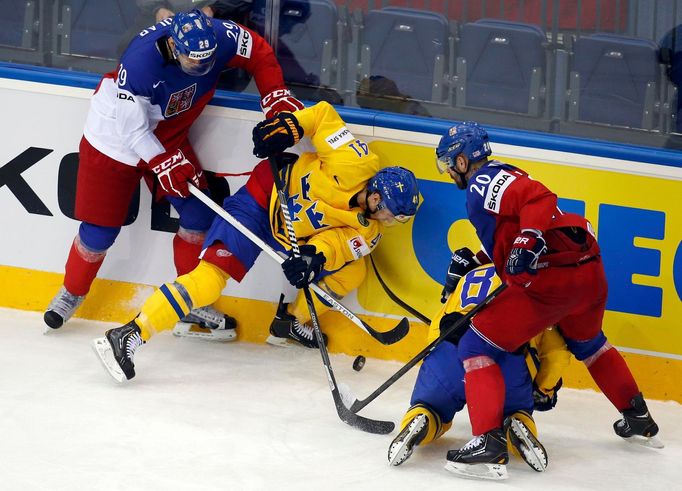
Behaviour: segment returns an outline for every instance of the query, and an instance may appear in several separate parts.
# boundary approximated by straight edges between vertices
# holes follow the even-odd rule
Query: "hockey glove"
[[[276,154],[280,153],[299,142],[303,135],[303,129],[298,123],[298,121],[293,114],[287,113],[282,113],[272,118],[261,122],[256,125],[253,130],[254,155],[260,158],[266,158]]]
[[[559,381],[553,389],[547,390],[540,389],[534,382],[533,385],[533,391],[534,409],[538,411],[548,411],[554,408],[557,402],[557,393],[562,385],[562,379],[559,379]]]
[[[291,94],[290,89],[276,89],[263,97],[261,101],[261,108],[267,120],[275,116],[281,112],[287,112],[291,113],[304,108],[303,104]]]
[[[481,264],[475,254],[468,248],[464,247],[457,250],[453,253],[450,264],[447,271],[444,287],[441,293],[441,303],[446,303],[448,298],[454,291],[461,277]]]
[[[194,167],[191,162],[187,160],[182,151],[178,150],[161,154],[154,158],[148,163],[151,170],[156,176],[161,187],[166,193],[181,197],[185,197],[190,196],[188,182],[192,182],[196,187],[200,186],[201,170],[197,171]]]
[[[299,247],[300,253],[300,257],[295,257],[291,254],[282,264],[282,268],[287,279],[292,285],[299,289],[308,285],[318,277],[324,266],[326,259],[323,253],[317,252],[315,246],[311,245],[303,245]]]
[[[540,256],[547,251],[546,243],[540,231],[525,229],[514,240],[512,249],[506,263],[505,270],[509,282],[526,287],[530,285],[533,275],[537,274],[537,267]]]

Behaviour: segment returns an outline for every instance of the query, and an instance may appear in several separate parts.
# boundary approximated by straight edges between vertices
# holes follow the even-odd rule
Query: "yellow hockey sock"
[[[202,260],[192,272],[177,278],[175,282],[164,284],[147,299],[135,321],[141,331],[141,336],[147,342],[155,333],[169,329],[180,319],[186,316],[191,309],[211,304],[217,300],[224,288],[229,275],[216,266],[212,264]]]
[[[288,307],[289,313],[295,316],[301,324],[305,324],[310,322],[311,320],[310,312],[308,308],[304,293],[301,289],[297,295],[296,299]],[[319,317],[331,308],[322,303],[315,293],[311,291],[311,294],[317,315]]]
[[[452,422],[450,422],[443,424],[439,415],[433,411],[428,406],[421,404],[416,404],[408,409],[401,422],[400,431],[402,431],[414,418],[420,414],[426,415],[428,419],[427,433],[423,440],[418,445],[423,445],[431,442],[438,438],[452,427]]]
[[[517,419],[525,425],[538,440],[538,434],[536,425],[531,415],[525,411],[518,411],[509,416]],[[516,447],[512,445],[512,440],[510,437],[509,432],[511,431],[508,427],[506,431],[507,443],[508,451],[512,454],[518,457],[522,458],[521,455]]]

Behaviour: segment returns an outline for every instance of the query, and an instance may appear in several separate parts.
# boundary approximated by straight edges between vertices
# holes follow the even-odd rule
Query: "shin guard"
[[[640,391],[625,361],[620,353],[614,347],[610,346],[605,351],[596,353],[598,356],[589,358],[584,361],[592,377],[600,389],[614,406],[621,412],[630,407],[630,402]]]
[[[473,359],[467,359],[465,363],[465,392],[469,415],[472,426],[472,432],[474,436],[482,435],[496,428],[502,428],[503,420],[503,410],[505,398],[505,388],[504,379],[500,367],[494,362],[480,368],[467,369],[467,362]]]
[[[72,244],[66,264],[65,268],[64,287],[72,294],[78,296],[84,296],[88,293],[93,282],[101,266],[106,255],[106,250],[98,252],[90,250],[82,244],[78,234]]]

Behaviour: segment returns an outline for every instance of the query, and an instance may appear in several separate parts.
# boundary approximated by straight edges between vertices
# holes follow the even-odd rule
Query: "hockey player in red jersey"
[[[626,439],[645,439],[651,446],[658,429],[631,373],[619,352],[609,344],[601,328],[607,295],[607,284],[598,246],[590,223],[581,216],[562,212],[557,206],[557,196],[522,170],[511,165],[488,159],[491,153],[487,132],[476,123],[467,122],[452,127],[441,139],[436,151],[439,170],[447,172],[459,188],[467,191],[466,204],[468,217],[497,273],[509,285],[493,302],[472,319],[471,327],[460,340],[459,353],[464,365],[466,397],[474,438],[461,449],[448,451],[446,469],[463,476],[491,479],[505,478],[508,459],[506,438],[502,428],[505,391],[503,376],[497,361],[504,353],[513,352],[548,326],[557,324],[571,352],[584,363],[597,385],[623,417],[614,423],[615,434]]]
[[[204,237],[213,219],[212,213],[196,198],[189,195],[187,182],[191,182],[202,189],[207,189],[206,177],[188,139],[189,129],[213,96],[221,71],[228,67],[240,67],[251,73],[262,96],[261,106],[267,118],[283,111],[294,111],[303,107],[285,86],[281,70],[271,47],[256,33],[231,21],[212,20],[197,9],[187,13],[180,13],[144,30],[133,39],[122,56],[117,70],[104,75],[93,96],[80,145],[80,161],[77,182],[75,214],[82,221],[66,262],[64,284],[45,311],[44,319],[49,328],[58,329],[69,319],[84,299],[105,257],[125,222],[131,200],[141,178],[156,192],[155,199],[167,198],[179,213],[179,229],[173,240],[174,260],[178,274],[184,274],[196,268]],[[235,321],[208,306],[192,311],[185,320],[211,328],[220,339],[230,340],[235,337]]]

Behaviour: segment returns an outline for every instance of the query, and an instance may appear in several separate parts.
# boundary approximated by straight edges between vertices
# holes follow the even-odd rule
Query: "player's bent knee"
[[[489,343],[478,335],[477,332],[472,329],[468,329],[466,333],[461,338],[458,345],[458,352],[461,360],[466,360],[470,358],[485,356],[490,358],[494,362],[498,357],[504,353],[503,351]]]
[[[600,353],[604,351],[606,346],[610,347],[602,330],[594,337],[590,339],[582,341],[578,341],[566,338],[566,343],[569,350],[579,361],[585,361],[599,352]]]
[[[80,226],[78,235],[80,240],[81,245],[91,252],[96,253],[104,253],[112,246],[121,230],[121,227],[113,227],[103,226],[82,222]]]

